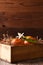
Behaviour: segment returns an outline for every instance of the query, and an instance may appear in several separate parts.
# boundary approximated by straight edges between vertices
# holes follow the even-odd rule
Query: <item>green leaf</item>
[[[36,40],[29,39],[23,38],[22,38],[22,39],[32,43],[36,43],[38,41]]]

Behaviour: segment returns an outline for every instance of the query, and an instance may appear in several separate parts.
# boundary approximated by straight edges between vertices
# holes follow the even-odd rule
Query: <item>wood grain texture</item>
[[[6,27],[10,27],[19,28],[43,28],[43,0],[0,0],[0,20],[1,24],[0,22],[0,27],[2,27],[2,25],[6,25]]]

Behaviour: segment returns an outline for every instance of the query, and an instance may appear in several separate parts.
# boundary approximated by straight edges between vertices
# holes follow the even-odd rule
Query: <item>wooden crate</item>
[[[12,62],[16,62],[26,60],[35,58],[42,57],[43,57],[43,45],[38,44],[34,44],[27,46],[14,46],[2,44],[0,44],[0,58],[4,60],[12,63]]]

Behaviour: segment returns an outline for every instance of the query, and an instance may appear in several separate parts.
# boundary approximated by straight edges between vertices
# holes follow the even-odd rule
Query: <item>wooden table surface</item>
[[[43,58],[36,58],[38,59],[34,59],[21,62],[15,63],[9,63],[2,60],[0,60],[0,65],[43,65]]]

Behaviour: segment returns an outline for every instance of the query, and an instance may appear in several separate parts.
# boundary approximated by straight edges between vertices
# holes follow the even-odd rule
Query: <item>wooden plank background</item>
[[[12,27],[17,28],[43,28],[43,0],[0,0],[0,26],[1,28],[3,24],[4,25],[9,28],[10,27],[14,28]]]

